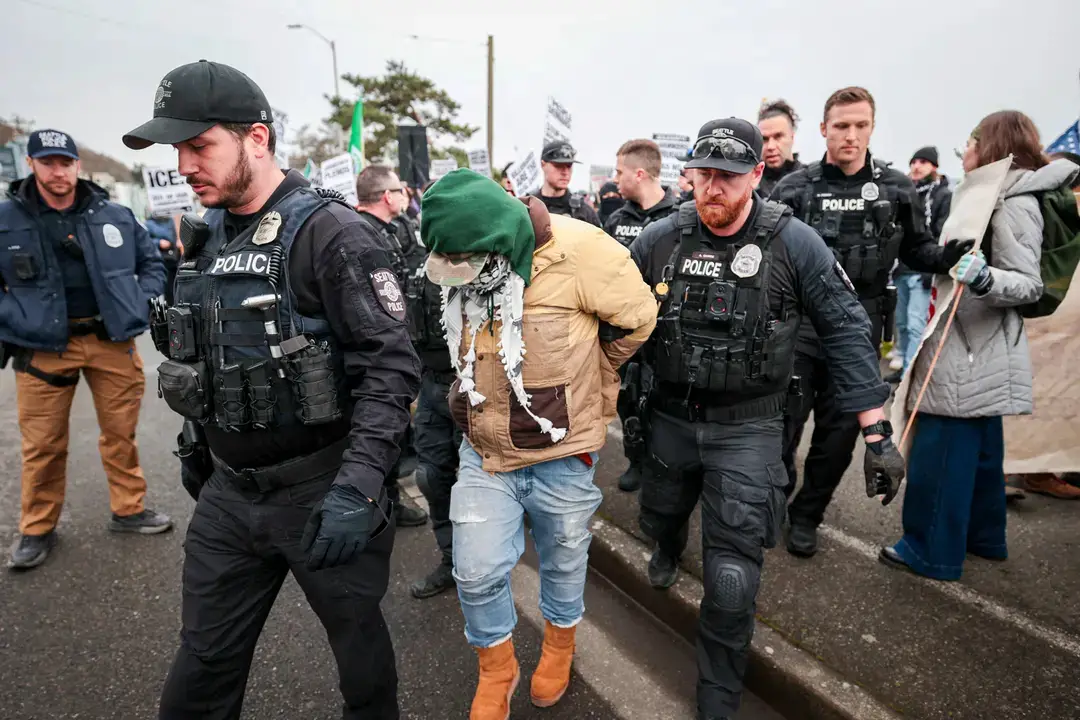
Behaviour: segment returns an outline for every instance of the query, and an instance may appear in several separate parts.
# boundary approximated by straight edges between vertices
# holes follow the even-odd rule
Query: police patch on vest
[[[861,193],[862,199],[873,202],[877,200],[879,196],[879,189],[876,183],[872,182],[867,182],[862,186]]]
[[[264,215],[260,221],[252,240],[253,244],[259,246],[267,244],[274,241],[277,237],[282,221],[281,215],[276,211],[272,211]]]
[[[643,226],[618,224],[615,229],[615,239],[626,238],[636,238],[643,231]]]
[[[732,273],[741,278],[748,278],[753,276],[757,273],[763,258],[761,249],[757,245],[751,244],[743,247],[739,250],[731,264]]]
[[[719,261],[720,253],[705,251],[695,251],[688,257],[682,257],[679,268],[679,274],[684,275],[717,279],[722,276],[724,264]]]
[[[106,224],[103,228],[103,234],[106,245],[112,248],[120,248],[123,244],[123,238],[119,229],[115,226],[111,224]]]
[[[821,209],[822,212],[838,211],[841,212],[858,212],[865,211],[866,198],[832,198],[820,197]]]
[[[216,258],[208,274],[213,275],[236,274],[261,275],[268,275],[270,266],[269,261],[270,257],[269,253],[256,251],[242,251],[228,256]]]
[[[856,293],[855,287],[840,263],[836,262],[834,266],[834,269],[836,273],[851,292]]]
[[[379,303],[390,316],[400,321],[404,321],[406,317],[406,308],[403,294],[400,289],[396,275],[388,269],[379,268],[370,274],[372,285]]]

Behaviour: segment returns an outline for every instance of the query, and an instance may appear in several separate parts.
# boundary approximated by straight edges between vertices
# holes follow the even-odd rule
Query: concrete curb
[[[789,720],[899,720],[900,716],[882,704],[863,689],[849,682],[815,658],[796,647],[771,628],[758,621],[750,653],[750,661],[746,681],[747,688],[764,700]],[[657,591],[649,585],[647,571],[650,550],[638,539],[597,516],[591,522],[592,538],[588,564],[681,636],[693,644],[696,636],[699,606],[703,596],[703,586],[697,578],[683,571],[676,586],[667,591]]]

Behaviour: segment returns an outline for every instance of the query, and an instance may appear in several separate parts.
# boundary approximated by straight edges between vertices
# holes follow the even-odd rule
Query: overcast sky
[[[543,2],[463,0],[380,1],[228,0],[4,0],[4,36],[0,43],[0,116],[18,114],[71,133],[78,142],[124,161],[176,166],[172,148],[129,151],[120,136],[151,117],[153,93],[162,76],[175,66],[203,58],[232,64],[259,82],[273,106],[288,112],[290,129],[324,118],[333,83],[330,49],[310,32],[285,29],[288,23],[306,23],[337,42],[340,73],[378,74],[388,59],[400,59],[441,86],[462,105],[461,119],[481,128],[467,147],[483,147],[486,121],[486,35],[495,35],[495,164],[499,167],[542,140],[545,98],[552,94],[573,114],[573,140],[584,163],[614,164],[614,152],[623,141],[657,132],[692,134],[709,119],[731,115],[753,118],[763,97],[785,97],[803,117],[795,147],[805,158],[819,156],[825,148],[818,128],[824,101],[831,91],[849,84],[865,85],[877,99],[878,119],[871,146],[876,155],[905,167],[912,151],[925,144],[938,145],[945,173],[959,174],[959,162],[952,153],[983,115],[1011,107],[1030,114],[1049,143],[1080,114],[1080,2],[1069,0],[945,0],[935,3],[815,0],[737,0],[664,3],[640,0],[547,0]],[[587,169],[580,169],[573,185],[584,186]]]

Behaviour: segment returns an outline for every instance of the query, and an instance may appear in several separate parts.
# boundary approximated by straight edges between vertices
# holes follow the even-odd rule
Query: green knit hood
[[[461,168],[453,171],[433,184],[422,197],[421,212],[421,237],[426,248],[433,253],[451,254],[464,253],[493,253],[506,256],[515,272],[528,284],[531,279],[532,257],[535,247],[535,234],[526,205],[510,195],[496,182],[467,168]]]

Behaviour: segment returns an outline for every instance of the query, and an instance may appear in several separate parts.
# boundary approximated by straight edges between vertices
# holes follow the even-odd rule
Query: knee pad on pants
[[[760,582],[760,566],[750,560],[736,557],[712,555],[706,559],[704,590],[705,600],[713,610],[726,615],[742,617],[752,613]]]

